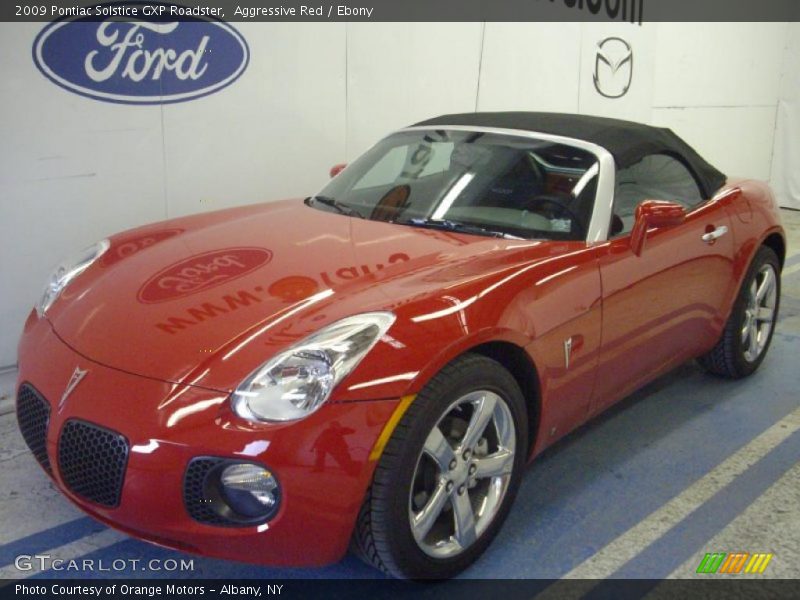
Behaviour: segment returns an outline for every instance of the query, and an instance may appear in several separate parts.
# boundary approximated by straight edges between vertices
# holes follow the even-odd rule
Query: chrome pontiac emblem
[[[633,74],[633,51],[631,45],[620,37],[609,37],[598,43],[594,75],[594,86],[599,94],[610,99],[616,99],[625,96],[631,87]]]
[[[58,404],[58,411],[60,412],[69,396],[88,373],[88,370],[81,370],[80,367],[76,367]]]

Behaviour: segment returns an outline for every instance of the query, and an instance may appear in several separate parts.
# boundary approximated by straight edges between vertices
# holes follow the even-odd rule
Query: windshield
[[[478,234],[531,239],[584,240],[594,206],[599,168],[597,157],[593,153],[568,145],[530,138],[469,131],[428,130],[400,132],[381,141],[333,179],[317,196],[308,199],[309,206],[345,215],[421,227],[437,227]]]

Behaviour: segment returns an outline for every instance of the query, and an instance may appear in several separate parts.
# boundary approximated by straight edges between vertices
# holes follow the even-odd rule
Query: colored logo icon
[[[738,553],[706,553],[696,571],[699,574],[763,574],[774,555],[770,553],[758,553],[752,554],[745,552]]]

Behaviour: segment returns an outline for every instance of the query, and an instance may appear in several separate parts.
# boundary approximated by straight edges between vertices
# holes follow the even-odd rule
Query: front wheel
[[[700,364],[708,371],[714,374],[734,379],[745,377],[753,373],[763,361],[769,348],[778,316],[780,297],[780,260],[770,247],[762,246],[758,251],[744,279],[732,312],[726,324],[719,342],[709,353],[699,359]]]
[[[373,482],[359,516],[353,539],[355,552],[369,563],[396,577],[415,579],[444,579],[456,575],[479,557],[497,533],[509,510],[519,485],[527,450],[527,422],[524,398],[514,378],[496,361],[477,355],[464,355],[443,368],[416,398],[396,428],[377,466]]]

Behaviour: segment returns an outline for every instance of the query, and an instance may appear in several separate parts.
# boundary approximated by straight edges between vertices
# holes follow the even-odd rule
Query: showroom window
[[[679,203],[689,210],[701,203],[704,199],[693,175],[682,162],[666,154],[652,154],[630,167],[618,170],[617,175],[614,205],[614,216],[611,232],[612,237],[627,234],[632,230],[637,206],[645,200],[666,200]]]

